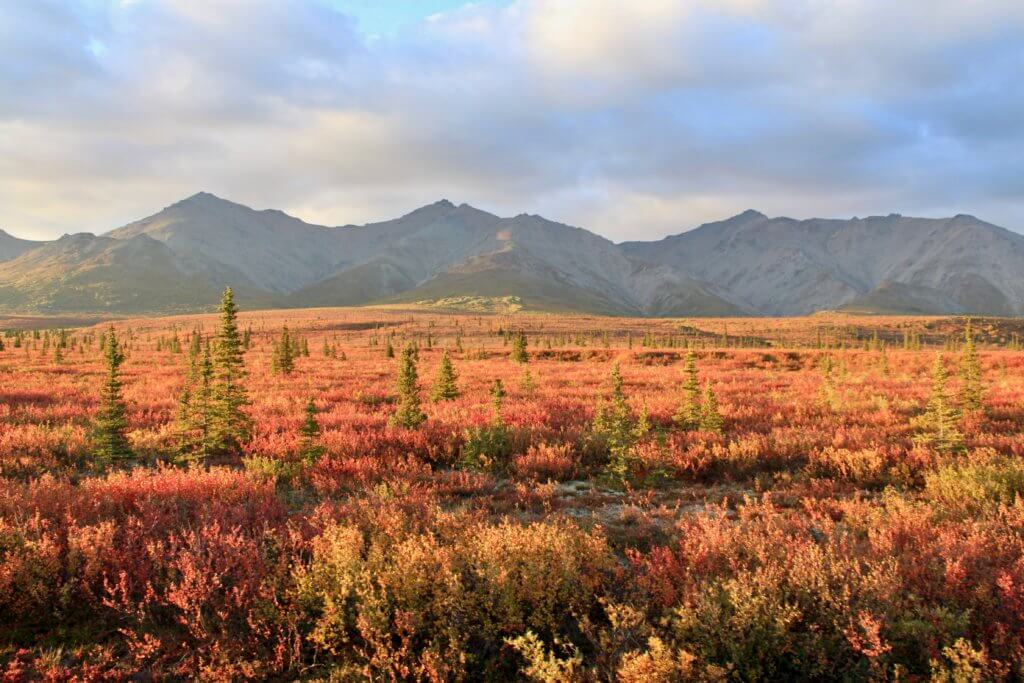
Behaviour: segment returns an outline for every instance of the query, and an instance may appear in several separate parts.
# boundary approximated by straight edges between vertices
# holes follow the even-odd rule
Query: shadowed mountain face
[[[100,236],[79,233],[51,242],[28,242],[0,232],[0,309],[30,312],[164,312],[198,310],[214,306],[224,285],[231,284],[248,307],[358,305],[372,303],[485,306],[488,301],[513,301],[525,309],[656,316],[774,314],[797,314],[835,308],[893,313],[1018,313],[1024,300],[1024,237],[964,215],[939,221],[892,216],[850,221],[771,219],[753,211],[656,242],[617,245],[593,233],[527,214],[505,218],[443,199],[394,220],[362,226],[327,227],[309,224],[275,210],[257,211],[203,192],[171,205],[159,213]]]
[[[21,239],[13,236],[0,229],[0,261],[6,261],[17,257],[26,252],[44,244],[43,242]]]

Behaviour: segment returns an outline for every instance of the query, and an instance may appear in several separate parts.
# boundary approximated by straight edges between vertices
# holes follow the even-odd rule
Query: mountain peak
[[[223,201],[222,199],[211,193],[206,191],[200,191],[182,200],[185,201],[203,201],[216,200]]]
[[[447,214],[457,207],[447,199],[442,199],[433,203],[422,206],[404,215],[402,218],[407,219],[411,217],[421,218],[427,216],[439,216]]]
[[[225,199],[206,191],[200,191],[174,203],[170,206],[177,207],[199,207],[203,208],[224,207],[235,207],[250,208],[243,205]]]
[[[748,209],[739,214],[733,218],[736,219],[764,219],[768,217],[764,214],[754,209]]]

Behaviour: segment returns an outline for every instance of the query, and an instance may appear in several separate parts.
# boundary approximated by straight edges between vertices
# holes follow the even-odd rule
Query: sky
[[[317,224],[339,225],[391,218],[442,198],[506,215],[531,213],[592,230],[614,240],[654,239],[753,208],[772,215],[842,217],[882,214],[944,216],[965,213],[1024,232],[1024,1],[1009,0],[478,0],[0,0],[0,227],[21,237],[52,238],[66,232],[101,232],[145,216],[201,190],[258,208],[277,208]]]

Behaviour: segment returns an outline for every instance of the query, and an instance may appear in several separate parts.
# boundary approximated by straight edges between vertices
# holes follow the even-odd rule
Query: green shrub
[[[1024,460],[1017,457],[998,455],[990,451],[973,453],[972,458],[955,462],[926,475],[925,484],[925,495],[930,501],[955,514],[967,515],[980,513],[1003,504],[1012,504],[1018,495],[1024,495]]]

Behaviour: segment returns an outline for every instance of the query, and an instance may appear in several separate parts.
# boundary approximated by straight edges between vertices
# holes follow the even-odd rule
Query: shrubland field
[[[728,680],[998,680],[1024,677],[1024,361],[1018,320],[948,318],[844,317],[654,320],[544,315],[465,315],[385,309],[320,309],[241,313],[247,426],[236,443],[209,445],[213,419],[203,384],[217,383],[217,315],[115,321],[129,452],[99,445],[96,425],[109,357],[108,326],[7,331],[0,357],[0,658],[8,680],[213,679],[645,681]],[[454,374],[434,391],[445,352]]]

